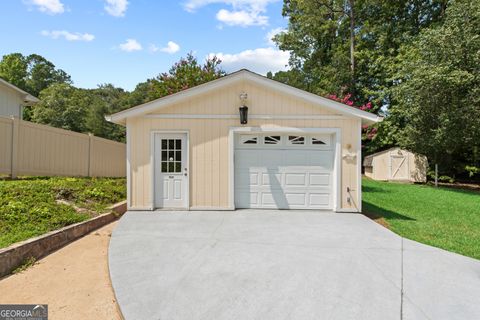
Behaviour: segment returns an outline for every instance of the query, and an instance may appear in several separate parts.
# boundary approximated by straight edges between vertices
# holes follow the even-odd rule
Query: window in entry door
[[[182,165],[182,139],[161,139],[161,173],[180,173]]]

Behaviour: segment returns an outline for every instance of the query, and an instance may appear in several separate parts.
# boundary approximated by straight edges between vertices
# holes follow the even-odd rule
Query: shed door
[[[333,209],[333,173],[334,155],[332,143],[332,135],[273,134],[266,135],[241,134],[236,137],[235,158],[235,208],[307,209]]]
[[[390,180],[409,180],[409,171],[408,156],[404,153],[399,150],[395,150],[390,153]]]

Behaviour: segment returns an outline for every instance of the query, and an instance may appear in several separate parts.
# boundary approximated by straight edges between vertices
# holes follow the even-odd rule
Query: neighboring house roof
[[[1,77],[0,79],[0,85],[2,85],[15,91],[20,95],[21,95],[24,102],[31,105],[36,103],[40,100],[27,92],[4,80]]]
[[[330,99],[313,94],[265,77],[245,69],[242,69],[235,72],[215,80],[187,89],[183,91],[160,98],[120,112],[111,115],[106,117],[107,120],[119,124],[125,124],[127,118],[143,115],[181,101],[185,100],[197,95],[206,93],[224,86],[226,86],[238,81],[249,80],[255,83],[286,94],[299,98],[345,115],[361,118],[364,124],[371,124],[382,121],[384,119],[376,115],[335,101]]]

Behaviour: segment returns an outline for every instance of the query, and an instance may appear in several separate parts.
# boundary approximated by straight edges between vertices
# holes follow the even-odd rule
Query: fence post
[[[19,121],[21,121],[17,118],[12,116],[11,118],[12,120],[12,131],[11,152],[11,171],[10,175],[12,179],[16,178],[17,177],[18,169],[18,151],[19,125]]]
[[[92,177],[92,163],[93,145],[93,140],[94,136],[92,133],[88,133],[89,141],[89,145],[88,143],[89,148],[88,153],[88,174],[87,172],[88,177]]]

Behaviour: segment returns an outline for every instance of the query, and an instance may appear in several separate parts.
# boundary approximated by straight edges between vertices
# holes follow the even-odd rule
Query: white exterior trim
[[[228,173],[229,179],[228,208],[231,210],[235,210],[234,193],[235,193],[234,186],[235,186],[234,181],[234,172],[235,168],[234,163],[235,136],[235,128],[230,128],[229,130],[228,143]]]
[[[361,118],[367,123],[375,123],[383,120],[383,118],[371,113],[351,107],[324,97],[319,96],[293,87],[265,77],[247,70],[243,69],[223,77],[200,85],[141,105],[116,113],[106,117],[107,120],[119,124],[124,124],[126,119],[130,117],[142,116],[155,110],[160,110],[166,107],[193,97],[200,94],[205,94],[216,89],[241,81],[251,81],[256,84],[278,91],[317,105],[333,110],[342,114]]]
[[[275,133],[295,133],[299,132],[308,133],[326,133],[335,134],[335,148],[334,152],[335,156],[333,174],[334,172],[333,187],[334,192],[333,199],[333,210],[338,212],[341,208],[341,149],[341,128],[303,128],[281,127],[269,128],[259,127],[231,127],[229,131],[229,207],[233,210],[235,209],[234,192],[235,185],[234,176],[234,170],[235,166],[234,161],[234,147],[235,149],[234,137],[235,133],[247,132],[256,133],[274,132]]]
[[[128,210],[132,209],[131,204],[131,160],[130,162],[131,156],[131,133],[132,127],[131,129],[131,124],[132,123],[127,120],[126,127],[126,158],[126,181],[127,187],[126,185],[127,197],[127,210]]]
[[[190,143],[189,130],[151,130],[150,135],[150,168],[151,177],[150,181],[151,185],[151,202],[149,210],[163,209],[161,208],[155,208],[155,181],[154,158],[154,140],[155,134],[186,134],[186,166],[188,169],[187,173],[188,175],[186,181],[186,206],[183,208],[175,208],[175,210],[189,210],[190,208],[190,152]]]
[[[361,160],[362,162],[362,128],[361,121],[359,121],[358,126],[359,124],[359,128],[357,144],[357,199],[358,203],[357,208],[360,213],[362,212],[362,175],[361,171],[362,167]]]
[[[249,119],[277,120],[342,120],[346,117],[342,115],[257,115],[253,114],[248,116]],[[148,114],[143,117],[145,118],[168,119],[239,119],[239,115],[231,114]]]

